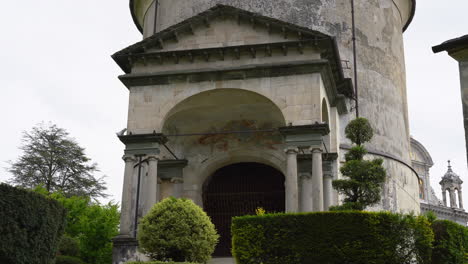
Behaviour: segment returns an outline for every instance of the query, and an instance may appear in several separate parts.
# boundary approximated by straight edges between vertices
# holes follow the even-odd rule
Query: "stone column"
[[[301,192],[300,207],[300,211],[303,212],[312,212],[313,208],[312,203],[312,193],[313,195],[312,186],[312,177],[311,173],[302,173],[300,174],[301,184]]]
[[[444,206],[448,207],[447,206],[447,191],[445,190],[443,190],[442,193]]]
[[[181,178],[173,178],[172,177],[171,182],[173,185],[173,191],[172,196],[176,198],[181,198],[183,194],[183,179]]]
[[[291,147],[285,150],[287,157],[287,173],[285,181],[286,212],[298,212],[298,176],[297,159],[298,149]]]
[[[333,175],[330,173],[324,173],[323,183],[324,199],[323,197],[324,209],[326,211],[328,211],[333,202],[332,198],[333,194],[333,186],[332,188]]]
[[[455,208],[456,208],[456,202],[455,193],[453,189],[449,189],[450,205],[450,207]]]
[[[163,200],[169,197],[173,196],[174,190],[173,190],[174,185],[171,179],[164,179],[160,181],[160,184],[161,200]]]
[[[322,160],[322,150],[319,148],[311,148],[312,156],[312,173],[313,195],[313,211],[324,211],[323,187],[323,183]]]
[[[463,205],[462,192],[460,188],[458,191],[459,204],[459,208],[462,209],[463,209]]]
[[[122,196],[121,207],[120,233],[121,236],[134,236],[132,231],[135,212],[135,201],[136,195],[135,190],[136,188],[134,178],[134,167],[136,160],[133,155],[126,155],[122,158],[125,162],[124,179]]]
[[[146,201],[145,206],[146,205],[143,212],[143,215],[146,215],[157,202],[158,200],[157,185],[158,179],[157,174],[158,176],[158,156],[152,155],[151,154],[148,158],[148,164],[149,162],[148,171],[148,176],[145,188],[145,198],[146,196],[145,203]]]

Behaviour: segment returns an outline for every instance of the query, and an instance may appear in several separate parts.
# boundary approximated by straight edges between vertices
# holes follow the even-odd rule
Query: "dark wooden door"
[[[215,172],[205,185],[203,197],[204,209],[211,218],[220,236],[219,243],[215,250],[214,256],[231,256],[231,237],[230,230],[232,217],[251,214],[255,214],[255,210],[259,207],[263,208],[268,212],[284,212],[285,208],[285,200],[284,177],[281,172],[269,166],[257,163],[239,163],[224,167]]]

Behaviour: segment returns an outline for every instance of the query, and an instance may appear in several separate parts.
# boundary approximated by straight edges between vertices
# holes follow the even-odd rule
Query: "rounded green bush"
[[[61,255],[69,256],[78,257],[80,252],[79,247],[77,240],[69,236],[65,235],[61,238],[58,253]]]
[[[373,130],[368,120],[364,118],[357,118],[353,120],[346,126],[345,131],[346,137],[351,140],[354,144],[360,145],[371,140],[373,136]]]
[[[155,205],[145,217],[143,217],[139,225],[137,238],[139,242],[140,250],[152,259],[160,261],[194,262],[203,263],[209,260],[218,241],[219,237],[210,219],[204,211],[190,200],[186,199],[178,199],[170,197]]]

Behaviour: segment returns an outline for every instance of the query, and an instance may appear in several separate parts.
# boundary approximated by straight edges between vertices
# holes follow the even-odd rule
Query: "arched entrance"
[[[211,218],[217,229],[220,236],[220,241],[216,248],[214,256],[231,256],[231,237],[230,230],[232,217],[251,214],[255,214],[255,210],[259,207],[263,208],[268,212],[284,212],[285,208],[285,198],[284,175],[279,171],[272,167],[258,163],[237,163],[222,168],[218,170],[209,178],[205,184],[203,192],[203,199],[204,209]]]

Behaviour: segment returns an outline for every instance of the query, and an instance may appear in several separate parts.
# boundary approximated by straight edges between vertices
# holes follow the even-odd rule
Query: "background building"
[[[468,213],[464,210],[462,196],[462,186],[463,182],[457,174],[453,172],[449,160],[448,170],[441,178],[440,184],[443,201],[438,199],[434,190],[430,184],[430,175],[429,170],[434,164],[429,153],[421,143],[412,138],[411,141],[412,150],[411,154],[413,166],[420,176],[420,188],[421,212],[424,213],[431,211],[435,213],[439,219],[451,220],[465,226],[468,226]]]

